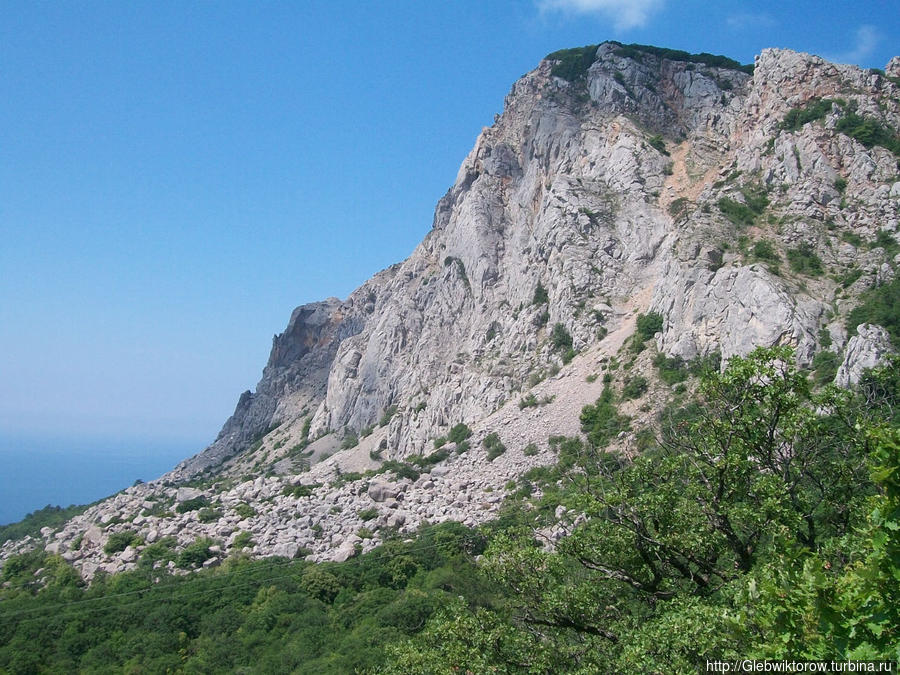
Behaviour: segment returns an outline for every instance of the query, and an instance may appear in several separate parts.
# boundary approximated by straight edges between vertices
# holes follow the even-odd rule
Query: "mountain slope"
[[[839,322],[825,316],[844,313],[862,289],[889,277],[884,251],[847,242],[872,243],[880,231],[894,232],[897,220],[896,156],[884,147],[867,147],[833,127],[850,110],[898,129],[897,83],[887,77],[783,50],[767,50],[759,57],[752,77],[743,69],[661,58],[657,53],[604,42],[589,68],[569,81],[553,74],[564,63],[550,58],[515,84],[496,123],[482,132],[448,193],[437,205],[432,231],[406,261],[379,274],[341,303],[296,310],[286,331],[278,337],[256,394],[245,397],[211,450],[183,464],[175,476],[184,478],[242,451],[273,426],[298,427],[311,415],[310,434],[360,432],[397,406],[388,431],[388,456],[408,456],[455,421],[480,419],[516,394],[530,375],[561,360],[548,339],[551,326],[562,323],[578,351],[597,342],[598,328],[614,329],[625,304],[642,297],[637,309],[659,311],[665,319],[658,346],[667,353],[687,358],[720,350],[725,358],[761,344],[796,344],[802,363],[810,363],[825,324],[840,348],[846,340]],[[779,258],[799,246],[819,257],[828,273],[841,274],[855,266],[862,274],[842,299],[839,285],[825,276],[792,275],[782,263],[779,276],[742,250],[741,237],[752,243],[765,240]],[[788,131],[782,122],[790,111],[822,98],[839,99],[819,120]],[[330,327],[306,353],[305,341],[327,312]],[[314,358],[318,369],[307,372],[301,364]],[[539,287],[546,290],[546,301],[534,302]],[[745,205],[755,197],[760,213]]]
[[[426,521],[484,522],[497,512],[506,482],[535,465],[554,461],[547,436],[578,433],[580,408],[597,400],[608,378],[618,392],[630,382],[645,382],[621,410],[634,420],[616,441],[628,451],[640,450],[640,435],[673,396],[656,374],[654,351],[632,336],[640,319],[660,353],[679,360],[745,354],[758,345],[792,344],[802,366],[824,351],[847,383],[891,348],[889,335],[879,328],[847,329],[846,317],[868,290],[895,279],[900,191],[896,131],[900,126],[900,59],[894,58],[883,75],[785,50],[764,50],[751,69],[722,58],[610,43],[555,53],[515,83],[495,124],[481,132],[450,189],[437,205],[432,230],[405,261],[381,272],[343,301],[333,299],[296,308],[284,333],[278,335],[255,393],[245,392],[213,445],[156,482],[131,488],[35,541],[5,545],[3,554],[41,543],[64,555],[90,576],[97,570],[130,569],[144,545],[171,535],[182,548],[202,535],[218,539],[220,554],[243,547],[248,531],[256,543],[253,553],[342,559],[376,544],[380,527],[410,532]],[[102,552],[112,533],[134,530],[136,543],[124,551]],[[362,472],[413,457],[420,468],[392,464],[395,479],[363,477]],[[427,460],[457,423],[466,423],[470,439],[458,434]]]

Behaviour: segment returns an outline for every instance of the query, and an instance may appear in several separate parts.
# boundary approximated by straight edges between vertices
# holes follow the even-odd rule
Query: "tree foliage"
[[[0,672],[10,672],[587,673],[609,672],[694,673],[709,659],[763,658],[896,659],[900,656],[900,390],[899,361],[865,373],[854,393],[827,386],[815,390],[807,374],[794,367],[791,350],[775,347],[730,360],[723,371],[706,369],[696,399],[666,411],[660,435],[636,458],[606,450],[609,439],[628,428],[609,389],[580,415],[585,438],[550,438],[557,464],[532,468],[517,481],[511,501],[480,533],[453,522],[424,528],[410,541],[389,540],[373,551],[340,564],[230,558],[223,566],[180,577],[154,568],[156,561],[175,560],[188,566],[201,565],[212,542],[204,540],[177,555],[173,541],[164,542],[136,572],[97,577],[88,589],[63,559],[37,550],[5,561],[0,592]],[[551,523],[564,528],[568,535],[550,543],[545,537]]]
[[[557,505],[580,517],[570,523],[571,533],[550,549],[542,546],[537,527],[522,523],[493,539],[482,563],[486,575],[504,591],[504,601],[486,609],[454,606],[432,620],[425,632],[407,645],[391,649],[396,664],[420,664],[420,672],[599,672],[694,672],[706,660],[744,657],[897,658],[897,601],[900,462],[897,427],[878,425],[889,405],[870,407],[860,397],[829,387],[818,393],[793,365],[791,351],[778,347],[731,360],[722,374],[708,372],[702,381],[699,404],[683,419],[679,433],[663,436],[658,447],[631,461],[606,453],[595,444],[559,443],[573,449],[547,477],[566,488],[550,491],[535,508],[539,514]],[[581,418],[590,437],[598,408],[589,407]],[[883,372],[873,375],[884,384],[888,379]]]

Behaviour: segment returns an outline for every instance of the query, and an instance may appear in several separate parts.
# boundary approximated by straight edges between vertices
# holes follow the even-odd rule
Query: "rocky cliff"
[[[271,430],[308,427],[308,436],[356,434],[378,422],[389,409],[388,456],[409,456],[456,421],[481,419],[521,391],[529,377],[560,364],[562,357],[549,338],[551,327],[561,323],[580,352],[617,327],[627,310],[657,311],[665,318],[657,346],[667,354],[689,358],[718,351],[726,358],[761,344],[793,344],[802,363],[811,362],[824,326],[840,349],[846,340],[840,317],[863,289],[894,274],[886,249],[869,247],[880,231],[895,236],[898,213],[897,157],[887,148],[866,145],[834,128],[850,111],[896,130],[900,125],[896,59],[883,75],[785,50],[765,50],[751,69],[720,58],[704,59],[673,52],[605,43],[592,50],[593,61],[581,72],[559,72],[576,49],[548,58],[514,85],[494,126],[483,130],[449,191],[437,204],[432,231],[404,262],[376,276],[342,303],[334,300],[296,309],[285,332],[275,338],[272,354],[255,394],[245,393],[213,446],[178,467],[178,479],[229,468],[221,462],[240,454]],[[825,274],[793,274],[782,261],[794,249],[819,258]],[[789,128],[784,121],[791,112],[822,101],[832,102],[817,120]],[[846,289],[833,278],[856,269],[859,277]]]
[[[245,546],[250,532],[253,553],[343,558],[376,542],[382,526],[410,531],[426,520],[481,522],[495,514],[506,482],[534,465],[552,461],[547,435],[579,433],[578,411],[601,393],[599,376],[620,353],[641,314],[657,317],[656,348],[630,357],[628,366],[651,379],[650,389],[624,411],[648,425],[671,394],[654,377],[650,351],[684,359],[742,354],[759,345],[792,344],[803,366],[827,350],[839,364],[838,383],[847,384],[893,349],[888,333],[876,326],[848,326],[847,315],[869,289],[892,281],[898,264],[900,59],[894,58],[884,72],[868,71],[785,50],[765,50],[749,68],[723,58],[613,43],[553,54],[514,84],[495,123],[482,131],[447,194],[437,203],[432,230],[405,261],[378,274],[343,301],[332,299],[295,309],[284,332],[274,338],[272,352],[255,393],[245,392],[214,444],[158,481],[132,488],[43,538],[85,571],[129,569],[138,551],[104,554],[101,545],[116,528],[138,528],[143,543],[172,535],[182,547],[201,535],[219,539],[219,551]],[[430,454],[455,424],[465,422],[472,437],[458,442],[457,453],[435,458],[420,475],[370,481],[359,474],[388,460]],[[493,433],[509,451],[495,461],[479,442]],[[201,498],[207,515],[177,505]],[[7,544],[5,554],[37,543]],[[617,442],[629,448],[634,435],[623,433]]]

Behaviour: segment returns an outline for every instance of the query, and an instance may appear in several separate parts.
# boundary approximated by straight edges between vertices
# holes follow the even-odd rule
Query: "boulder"
[[[835,378],[835,384],[842,387],[847,387],[858,382],[864,370],[882,364],[886,356],[894,352],[889,335],[885,329],[880,326],[869,324],[862,324],[857,327],[857,335],[851,338],[848,343],[844,359]]]

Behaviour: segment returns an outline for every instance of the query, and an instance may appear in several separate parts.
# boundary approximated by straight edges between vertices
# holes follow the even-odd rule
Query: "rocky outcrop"
[[[842,387],[846,387],[859,382],[864,370],[878,366],[883,364],[886,357],[895,351],[891,343],[890,336],[884,328],[870,324],[860,324],[857,329],[857,335],[850,338],[843,361],[835,378],[835,384]]]
[[[804,366],[824,347],[844,355],[837,382],[850,385],[890,349],[883,329],[867,325],[847,340],[845,319],[865,291],[894,278],[900,258],[893,257],[900,217],[900,185],[895,154],[836,130],[852,111],[894,131],[900,127],[899,59],[892,59],[884,75],[786,50],[764,50],[751,74],[726,62],[604,43],[585,72],[569,81],[554,74],[556,62],[546,60],[514,84],[495,123],[482,131],[447,194],[436,205],[432,229],[406,260],[379,273],[344,300],[332,299],[298,307],[274,345],[256,392],[245,392],[214,443],[158,481],[129,489],[38,540],[7,543],[0,555],[39,545],[62,554],[89,576],[99,570],[131,569],[141,546],[174,537],[179,548],[204,535],[220,541],[222,556],[243,548],[253,555],[305,555],[315,560],[347,558],[374,545],[384,527],[410,533],[425,521],[483,522],[496,512],[506,483],[530,467],[553,460],[544,444],[549,434],[578,434],[578,410],[601,394],[597,377],[616,355],[653,382],[652,355],[619,352],[634,331],[638,314],[657,311],[662,320],[655,347],[664,354],[690,359],[718,352],[726,358],[762,345],[791,344]],[[416,480],[399,480],[389,472],[363,478],[365,470],[379,471],[383,460],[432,454],[435,440],[461,421],[473,427],[472,445],[442,459]],[[662,390],[629,411],[636,430],[669,401]],[[111,532],[133,528],[144,543],[111,555],[102,551]],[[488,433],[499,433],[509,451],[491,463],[477,443]],[[202,496],[210,503],[203,520],[178,506]],[[785,121],[813,103],[817,114],[799,124]],[[186,479],[200,479],[200,487],[177,490]],[[631,450],[629,433],[615,442]]]
[[[860,292],[886,274],[884,256],[858,245],[898,226],[898,200],[891,197],[897,161],[884,147],[867,148],[834,128],[845,108],[838,102],[819,120],[787,130],[782,124],[789,111],[825,96],[896,128],[900,125],[895,83],[888,78],[787,50],[766,50],[757,58],[752,76],[740,69],[674,59],[605,42],[582,79],[569,82],[553,75],[554,62],[546,61],[515,83],[495,124],[481,133],[452,186],[436,207],[432,231],[405,261],[377,275],[343,302],[334,299],[296,309],[286,330],[274,340],[272,354],[255,393],[246,392],[214,444],[171,475],[176,481],[199,473],[244,472],[251,466],[240,458],[249,447],[268,461],[279,458],[277,446],[295,446],[322,435],[358,433],[388,416],[384,455],[397,458],[414,453],[456,421],[481,419],[516,394],[528,378],[560,362],[549,338],[549,328],[561,323],[578,351],[596,342],[599,331],[616,330],[627,306],[664,315],[658,349],[687,359],[719,350],[725,358],[763,344],[791,344],[803,365],[811,362],[837,286],[824,276],[863,271],[851,292]],[[798,249],[820,261],[817,275],[795,272],[789,258]],[[766,259],[756,255],[758,241],[769,247]]]

